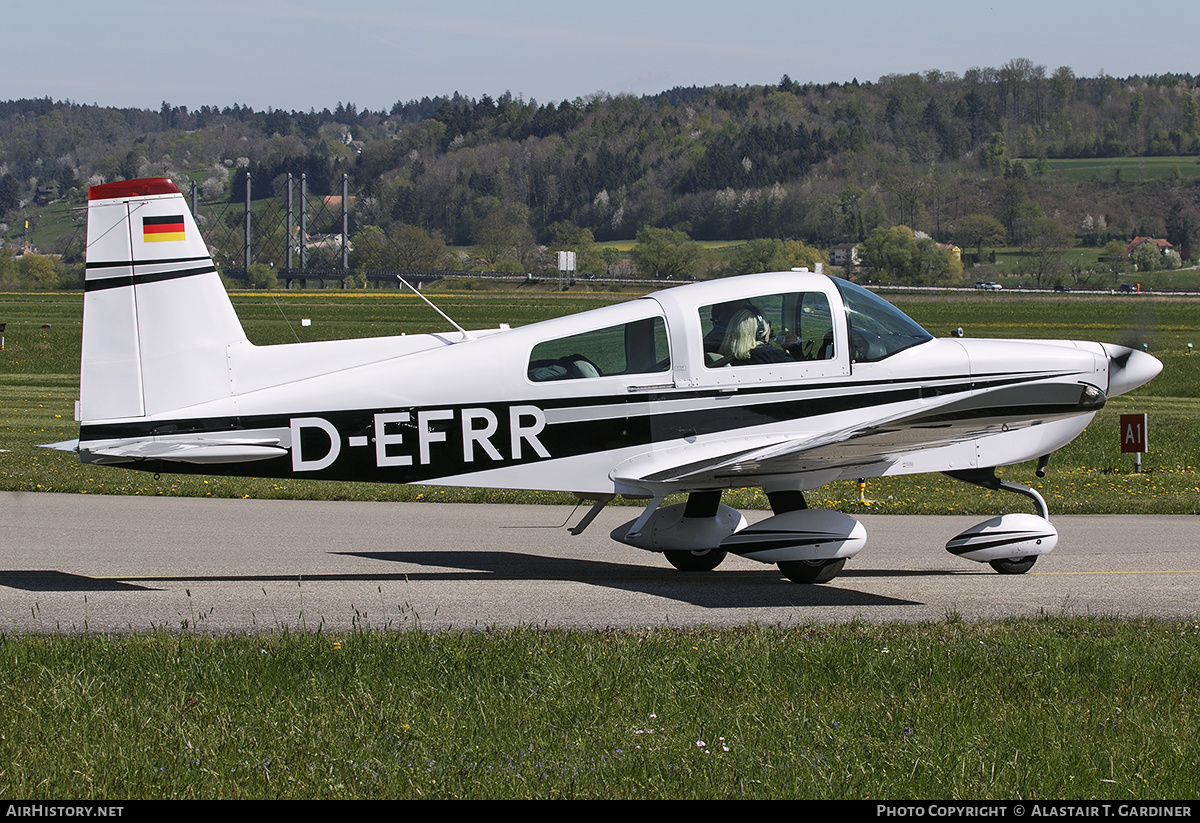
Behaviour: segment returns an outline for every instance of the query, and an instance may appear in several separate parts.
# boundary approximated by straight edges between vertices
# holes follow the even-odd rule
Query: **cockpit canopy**
[[[889,303],[861,287],[844,280],[813,274],[773,273],[685,286],[649,295],[648,299],[597,310],[574,319],[565,318],[537,328],[565,332],[537,342],[528,353],[526,376],[531,383],[676,372],[693,374],[693,379],[727,381],[726,367],[803,364],[803,376],[848,374],[851,364],[876,362],[933,338],[930,334]],[[744,375],[733,379],[740,381],[765,370],[733,370]]]

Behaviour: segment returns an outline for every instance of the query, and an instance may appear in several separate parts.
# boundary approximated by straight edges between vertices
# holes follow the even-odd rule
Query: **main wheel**
[[[710,571],[716,568],[725,558],[727,553],[718,549],[689,551],[681,550],[671,550],[663,552],[667,560],[677,569],[684,571]]]
[[[1033,567],[1037,559],[1038,555],[1030,555],[1025,557],[1015,558],[1009,558],[990,561],[991,567],[1000,574],[1023,574]]]
[[[811,560],[783,561],[778,563],[779,570],[793,582],[804,584],[816,584],[829,582],[839,574],[845,565],[846,558],[824,560]]]

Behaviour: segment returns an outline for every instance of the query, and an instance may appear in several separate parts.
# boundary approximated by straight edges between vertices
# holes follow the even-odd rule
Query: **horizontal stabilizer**
[[[85,462],[106,463],[152,460],[198,464],[243,462],[250,462],[286,456],[289,450],[279,445],[277,440],[263,441],[231,440],[182,440],[160,441],[149,440],[104,447],[84,449]]]
[[[61,441],[56,443],[46,444],[39,444],[38,448],[46,448],[71,452],[78,452],[79,439],[71,439],[73,440]]]

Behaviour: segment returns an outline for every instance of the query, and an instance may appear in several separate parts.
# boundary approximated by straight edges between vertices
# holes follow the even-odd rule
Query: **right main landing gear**
[[[682,571],[712,571],[725,559],[727,553],[718,549],[692,551],[672,550],[664,551],[663,555],[673,567]]]
[[[831,581],[841,572],[846,562],[846,557],[832,560],[810,560],[782,561],[777,564],[781,572],[792,582],[803,584],[819,584]]]
[[[776,563],[783,574],[791,581],[803,584],[819,584],[831,581],[841,572],[847,559],[855,555],[865,543],[865,529],[857,520],[840,512],[808,509],[803,493],[798,490],[776,490],[767,493],[774,516],[736,533],[722,542],[722,548],[764,563]]]

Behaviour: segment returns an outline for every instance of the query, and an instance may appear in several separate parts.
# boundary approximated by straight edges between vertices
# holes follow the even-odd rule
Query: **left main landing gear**
[[[612,539],[640,548],[662,553],[671,565],[682,571],[712,571],[726,558],[727,552],[721,548],[722,541],[746,525],[745,519],[736,509],[720,504],[722,490],[708,490],[689,493],[687,502],[659,508],[660,498],[655,498],[637,519],[614,530],[611,534]]]
[[[664,556],[673,567],[682,571],[713,571],[725,558],[728,554],[718,548],[688,550],[663,550]],[[694,492],[688,496],[682,517],[693,522],[703,519],[716,519],[720,511],[721,490]]]

